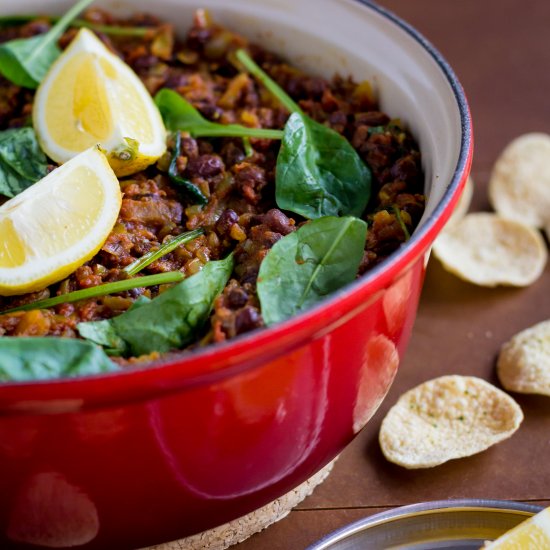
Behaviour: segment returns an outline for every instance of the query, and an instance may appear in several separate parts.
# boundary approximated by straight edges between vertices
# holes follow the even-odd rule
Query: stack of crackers
[[[489,181],[489,199],[495,212],[467,213],[473,192],[473,181],[468,180],[459,203],[446,227],[433,245],[434,254],[448,271],[471,283],[488,287],[503,285],[520,287],[530,285],[542,275],[548,259],[548,249],[540,229],[550,238],[550,136],[542,133],[531,133],[517,138],[507,146],[495,164]],[[436,466],[450,460],[475,454],[511,436],[519,427],[524,417],[519,405],[506,393],[477,377],[450,375],[428,381],[405,393],[388,413],[382,424],[379,439],[382,450],[388,460],[406,468],[423,468]],[[497,363],[497,374],[504,389],[514,392],[550,395],[550,319],[518,333],[502,347]]]

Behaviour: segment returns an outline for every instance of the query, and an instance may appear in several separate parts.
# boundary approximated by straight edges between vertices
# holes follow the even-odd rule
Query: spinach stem
[[[80,0],[70,8],[55,24],[44,37],[44,42],[40,45],[44,48],[44,44],[55,42],[70,24],[70,23],[77,15],[91,4],[94,0]]]
[[[82,19],[76,19],[67,26],[80,28],[84,27],[97,32],[117,36],[126,36],[143,37],[156,29],[153,27],[129,27],[114,25],[109,25],[93,23]],[[11,16],[0,17],[0,28],[13,25],[21,25],[38,18],[43,18],[39,15],[17,15]],[[48,15],[45,19],[54,24],[62,18]]]
[[[405,242],[407,242],[410,238],[410,234],[402,218],[401,213],[398,207],[394,205],[393,204],[392,209],[394,212],[398,222],[404,234],[405,238]]]
[[[84,27],[99,33],[107,34],[115,36],[120,36],[143,37],[155,29],[152,27],[128,27],[112,25],[95,24],[81,19],[77,19],[70,25],[78,28]]]
[[[249,158],[254,155],[254,150],[248,137],[244,136],[242,139],[243,143],[243,145],[246,157]]]
[[[191,103],[174,90],[167,88],[162,88],[155,96],[155,102],[160,111],[168,130],[189,132],[194,137],[248,137],[255,138],[281,140],[284,135],[283,130],[259,128],[252,128],[238,124],[223,124],[206,119]]]
[[[269,90],[290,113],[296,112],[303,114],[300,108],[281,87],[258,66],[244,49],[239,49],[236,53],[236,57],[243,65],[265,88]]]
[[[75,291],[50,298],[23,305],[0,312],[3,314],[36,309],[43,309],[65,303],[73,303],[85,299],[108,295],[114,293],[121,292],[135,288],[147,287],[156,285],[181,282],[185,277],[184,274],[179,271],[170,272],[140,277],[108,283],[85,289]]]
[[[195,230],[181,234],[169,241],[161,245],[158,249],[150,251],[123,269],[128,275],[133,276],[156,260],[167,254],[182,244],[183,244],[191,241],[205,233],[203,229],[195,229]]]
[[[195,137],[244,137],[265,139],[282,140],[284,133],[282,130],[259,128],[252,128],[244,126],[232,124],[224,125],[214,123],[210,126],[198,127],[187,130]]]

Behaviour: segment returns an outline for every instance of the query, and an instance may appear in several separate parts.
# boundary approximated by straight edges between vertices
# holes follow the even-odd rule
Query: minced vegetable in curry
[[[329,80],[303,73],[281,57],[212,22],[208,14],[199,10],[185,38],[176,37],[172,26],[150,15],[138,14],[122,20],[104,11],[91,8],[83,16],[103,42],[134,70],[158,104],[168,129],[167,152],[148,168],[119,180],[123,196],[118,220],[98,253],[67,278],[40,291],[22,295],[0,297],[0,337],[57,337],[86,339],[101,345],[118,366],[148,360],[169,349],[186,349],[224,341],[285,318],[323,298],[324,290],[312,297],[305,294],[318,288],[311,271],[296,278],[308,278],[307,289],[286,287],[284,276],[293,265],[274,274],[277,252],[282,260],[296,254],[296,265],[313,261],[317,270],[329,263],[323,259],[357,255],[357,261],[346,281],[364,274],[401,246],[415,229],[424,210],[423,177],[417,143],[399,121],[380,111],[369,85],[338,75]],[[184,312],[181,317],[189,324],[184,337],[141,348],[133,344],[122,322],[104,325],[86,324],[116,318],[127,319],[129,328],[145,322],[137,313],[174,288],[171,284],[139,287],[41,308],[29,306],[33,302],[102,285],[167,272],[181,272],[190,284],[198,273],[215,278],[219,287],[196,320]],[[216,137],[178,126],[170,109],[190,106],[206,120],[219,124],[286,131],[282,140],[262,137]],[[0,76],[0,131],[29,125],[35,92]],[[53,23],[49,18],[0,23],[0,43],[47,32]],[[284,91],[278,98],[250,68],[255,63]],[[338,196],[338,185],[350,176],[360,180],[347,198]],[[79,29],[71,26],[58,40],[62,50],[72,41]],[[298,260],[305,244],[323,258]],[[308,186],[322,174],[322,188],[308,198]],[[263,291],[274,299],[263,299],[258,287],[274,278],[280,282]],[[203,291],[198,277],[194,286],[186,290],[188,299]],[[259,270],[276,243],[271,262],[258,281]],[[319,234],[330,235],[332,249],[324,249]],[[280,312],[264,311],[275,302],[285,305]],[[128,269],[145,256],[150,259],[135,270]],[[177,236],[184,242],[170,249],[167,245]],[[368,206],[357,213],[352,203],[361,204],[362,199]],[[167,330],[182,334],[171,319]],[[280,102],[285,92],[293,103]],[[289,105],[297,107],[290,122]],[[110,25],[128,32],[109,32]],[[312,206],[322,190],[319,206]],[[49,159],[48,172],[57,166]],[[335,157],[341,154],[340,166],[335,165]],[[180,96],[188,103],[175,105]],[[27,309],[6,312],[22,305]],[[107,330],[98,338],[96,329]],[[154,323],[164,322],[153,314]]]

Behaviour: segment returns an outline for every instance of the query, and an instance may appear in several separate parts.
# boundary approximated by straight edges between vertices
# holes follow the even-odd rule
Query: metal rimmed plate
[[[308,548],[307,550],[435,550],[441,549],[466,550],[478,550],[488,540],[493,540],[534,514],[543,509],[539,506],[498,500],[449,500],[423,503],[406,506],[371,516],[348,525],[334,532]]]

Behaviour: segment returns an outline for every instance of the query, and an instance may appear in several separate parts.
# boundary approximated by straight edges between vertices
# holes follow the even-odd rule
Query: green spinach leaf
[[[116,371],[119,367],[110,360],[101,348],[92,343],[76,339],[47,337],[0,337],[0,381],[22,381],[57,378],[65,376],[70,377]]]
[[[281,149],[278,156],[276,174],[276,201],[279,207],[312,219],[330,215],[335,216],[345,215],[360,216],[366,207],[370,196],[371,173],[348,141],[338,133],[300,113],[293,113],[287,122]]]
[[[38,143],[34,130],[29,127],[0,131],[0,193],[9,197],[13,197],[21,192],[37,181],[43,178],[47,173],[47,160]]]
[[[273,246],[261,264],[258,277],[257,290],[261,305],[263,319],[268,326],[282,321],[314,305],[328,295],[354,280],[363,255],[367,232],[366,222],[353,217],[323,217],[309,222],[296,231],[285,236]]]
[[[81,337],[103,347],[106,353],[113,356],[123,356],[127,354],[129,350],[127,344],[117,333],[110,319],[91,322],[82,322],[77,325],[77,329]],[[149,304],[152,300],[144,296],[139,296],[129,309],[128,311],[132,311],[144,305]]]
[[[118,356],[124,355],[128,352],[128,347],[125,341],[118,336],[109,318],[105,320],[79,323],[77,329],[81,337],[87,340],[103,347],[105,352],[109,355]]]
[[[37,87],[46,74],[50,67],[60,54],[60,50],[57,44],[57,40],[78,14],[94,0],[80,0],[65,13],[47,33],[28,38],[16,39],[0,44],[0,72],[9,80],[17,85],[33,89]]]
[[[370,198],[371,172],[351,145],[345,138],[330,128],[315,121],[303,113],[301,109],[276,82],[257,65],[245,50],[239,49],[235,55],[246,69],[266,87],[284,107],[292,113],[285,127],[282,145],[277,161],[276,178],[276,200],[279,207],[309,218],[344,215],[361,216]]]
[[[170,131],[187,131],[194,137],[246,137],[270,139],[281,139],[283,134],[282,130],[275,130],[259,128],[251,128],[236,124],[221,124],[209,121],[202,116],[195,108],[178,93],[170,89],[164,88],[155,95],[155,102],[160,111],[166,126]]]
[[[181,135],[180,131],[176,131],[176,142],[174,152],[169,168],[168,174],[172,182],[181,186],[191,199],[195,200],[198,204],[203,205],[208,204],[208,198],[203,194],[199,188],[190,181],[178,175],[177,163],[177,159],[181,152]]]
[[[149,302],[143,303],[108,321],[111,327],[107,328],[105,322],[101,320],[102,325],[91,330],[88,325],[97,323],[80,323],[77,327],[82,336],[111,347],[118,337],[128,346],[124,351],[119,344],[117,349],[122,353],[137,356],[157,351],[161,353],[181,348],[193,341],[198,331],[202,328],[210,313],[214,300],[223,290],[233,270],[233,258],[231,254],[225,260],[208,262],[201,271],[164,292]]]

